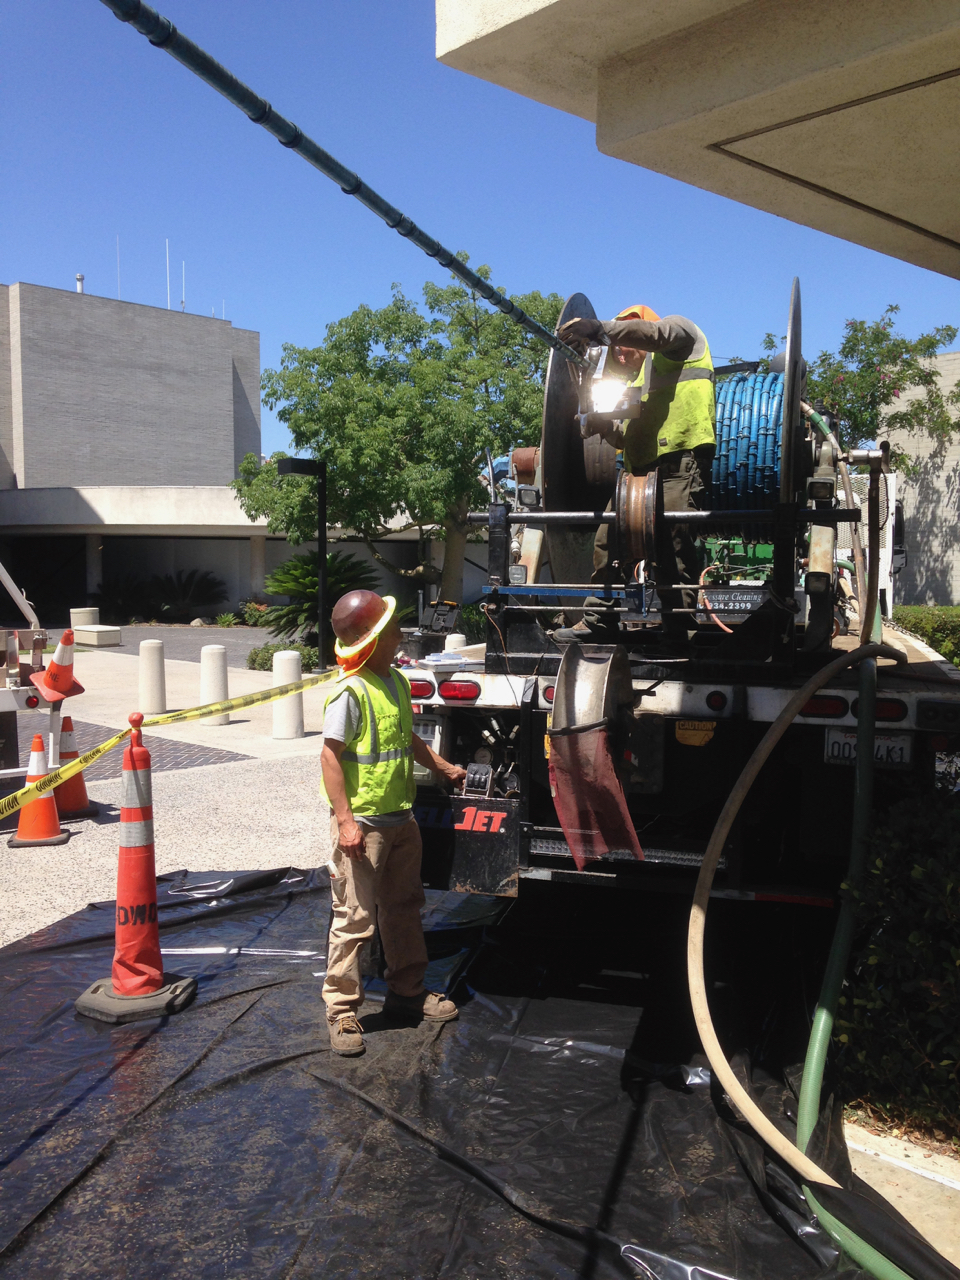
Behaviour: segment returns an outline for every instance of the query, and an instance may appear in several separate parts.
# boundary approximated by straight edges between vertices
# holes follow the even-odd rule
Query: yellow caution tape
[[[46,775],[38,781],[30,784],[0,801],[0,819],[8,816],[41,796],[83,770],[121,743],[129,736],[132,730],[128,728],[110,739]]]
[[[143,720],[143,728],[194,720],[284,698],[320,684],[336,680],[340,674],[337,669],[256,693],[198,707],[168,713]],[[128,727],[108,740],[47,774],[41,779],[0,800],[0,819],[7,817],[84,770],[109,751],[122,743],[133,731]]]
[[[262,691],[198,707],[167,713],[144,720],[142,727],[146,728],[198,719],[281,699],[320,684],[336,680],[340,674],[339,669],[306,677],[299,681],[275,687]]]

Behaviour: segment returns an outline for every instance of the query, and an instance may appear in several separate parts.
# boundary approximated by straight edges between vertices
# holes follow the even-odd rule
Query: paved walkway
[[[246,670],[247,655],[251,649],[279,642],[263,628],[240,626],[225,628],[212,626],[194,627],[187,625],[154,626],[138,625],[121,627],[122,645],[103,652],[138,655],[140,641],[147,639],[163,640],[166,658],[199,662],[201,649],[204,645],[219,644],[226,648],[228,666]],[[52,628],[47,630],[51,643],[56,644],[65,628]]]

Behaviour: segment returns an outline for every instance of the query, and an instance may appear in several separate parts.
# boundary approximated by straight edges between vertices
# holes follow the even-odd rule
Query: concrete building
[[[104,581],[198,568],[211,571],[226,582],[230,605],[262,591],[264,575],[291,552],[285,538],[268,535],[264,521],[249,522],[228,486],[246,452],[260,453],[259,335],[220,320],[79,293],[20,283],[0,287],[0,557],[49,623],[59,621],[69,606],[80,604]]]
[[[960,10],[954,0],[726,0],[531,0],[436,0],[437,56],[444,63],[595,123],[597,147],[608,154],[924,267],[960,278],[960,209],[955,198],[960,166]]]
[[[903,500],[907,564],[897,577],[895,596],[897,604],[960,604],[960,437],[945,441],[918,434],[902,436],[899,441],[909,453],[920,460],[917,475],[899,480],[899,491]],[[960,350],[938,355],[933,362],[940,372],[942,392],[950,391],[960,380]],[[902,394],[899,404],[904,405],[920,394],[915,389]]]

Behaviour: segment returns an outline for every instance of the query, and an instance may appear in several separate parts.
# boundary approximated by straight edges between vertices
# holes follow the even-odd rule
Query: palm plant
[[[271,606],[263,613],[263,623],[273,636],[292,637],[316,634],[318,626],[318,553],[314,551],[292,557],[277,567],[265,580],[265,590],[269,595],[289,597],[289,604]],[[325,606],[325,631],[331,635],[330,615],[334,603],[347,592],[358,589],[377,590],[378,576],[373,566],[347,553],[335,551],[327,555],[327,588]]]

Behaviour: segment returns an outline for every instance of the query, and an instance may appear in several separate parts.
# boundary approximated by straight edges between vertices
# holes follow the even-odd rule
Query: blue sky
[[[716,357],[755,356],[765,331],[783,332],[791,278],[802,279],[806,355],[838,344],[846,318],[875,318],[889,302],[901,304],[900,328],[911,335],[943,323],[960,324],[960,289],[956,282],[598,154],[592,126],[436,63],[432,6],[427,0],[230,0],[162,0],[160,11],[445,245],[493,267],[494,282],[509,292],[584,290],[602,316],[635,302],[688,315],[706,330]],[[9,1],[0,10],[4,68],[0,96],[4,127],[0,141],[0,282],[22,281],[70,289],[82,270],[88,292],[116,297],[116,235],[120,236],[122,297],[146,304],[166,306],[164,240],[170,238],[172,304],[180,306],[180,262],[186,261],[186,308],[197,314],[224,313],[235,325],[260,330],[263,367],[279,363],[282,342],[315,346],[328,323],[360,304],[383,305],[395,280],[417,299],[424,279],[445,280],[437,266],[255,126],[193,75],[114,17],[98,0]],[[264,451],[286,446],[286,432],[264,412]]]

